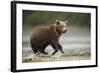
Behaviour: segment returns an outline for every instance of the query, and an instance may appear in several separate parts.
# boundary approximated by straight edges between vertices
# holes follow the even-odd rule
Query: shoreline
[[[60,61],[71,61],[84,60],[90,60],[91,58],[91,56],[86,55],[82,56],[81,55],[77,56],[65,56],[55,57],[51,56],[53,57],[49,56],[42,56],[29,58],[23,59],[25,60],[21,63],[30,63],[43,62],[47,62]]]

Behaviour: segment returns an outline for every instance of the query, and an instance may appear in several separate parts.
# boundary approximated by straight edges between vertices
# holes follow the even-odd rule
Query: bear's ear
[[[57,25],[60,24],[59,20],[56,20],[56,23]]]
[[[67,25],[69,23],[66,19],[65,22]]]

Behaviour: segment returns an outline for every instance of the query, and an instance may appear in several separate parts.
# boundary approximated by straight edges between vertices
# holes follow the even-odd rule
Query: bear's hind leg
[[[37,53],[38,51],[39,50],[34,50],[34,53]]]
[[[47,55],[49,53],[45,52],[45,49],[41,49],[40,52],[41,53]]]
[[[35,55],[37,53],[38,51],[37,47],[33,47],[35,46],[31,43],[31,47]]]
[[[35,55],[38,51],[38,49],[32,49]]]

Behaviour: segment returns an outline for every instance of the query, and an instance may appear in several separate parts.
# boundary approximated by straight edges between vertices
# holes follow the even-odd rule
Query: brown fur
[[[30,39],[31,46],[33,51],[34,51],[34,53],[38,52],[38,51],[44,54],[48,54],[49,53],[45,52],[45,48],[49,45],[51,45],[54,50],[56,50],[51,54],[53,55],[59,50],[63,53],[64,53],[62,49],[62,46],[60,45],[58,40],[60,36],[62,33],[60,30],[61,30],[60,27],[56,27],[59,25],[50,25],[52,26],[44,27],[40,27],[35,30],[32,35]]]

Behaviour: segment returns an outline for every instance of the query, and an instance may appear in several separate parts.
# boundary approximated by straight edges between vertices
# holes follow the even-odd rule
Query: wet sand
[[[89,56],[86,55],[82,56],[62,56],[58,57],[48,56],[41,56],[29,58],[24,59],[23,62],[24,63],[32,63],[39,62],[43,62],[56,61],[71,61],[84,60],[90,60],[92,58]]]

